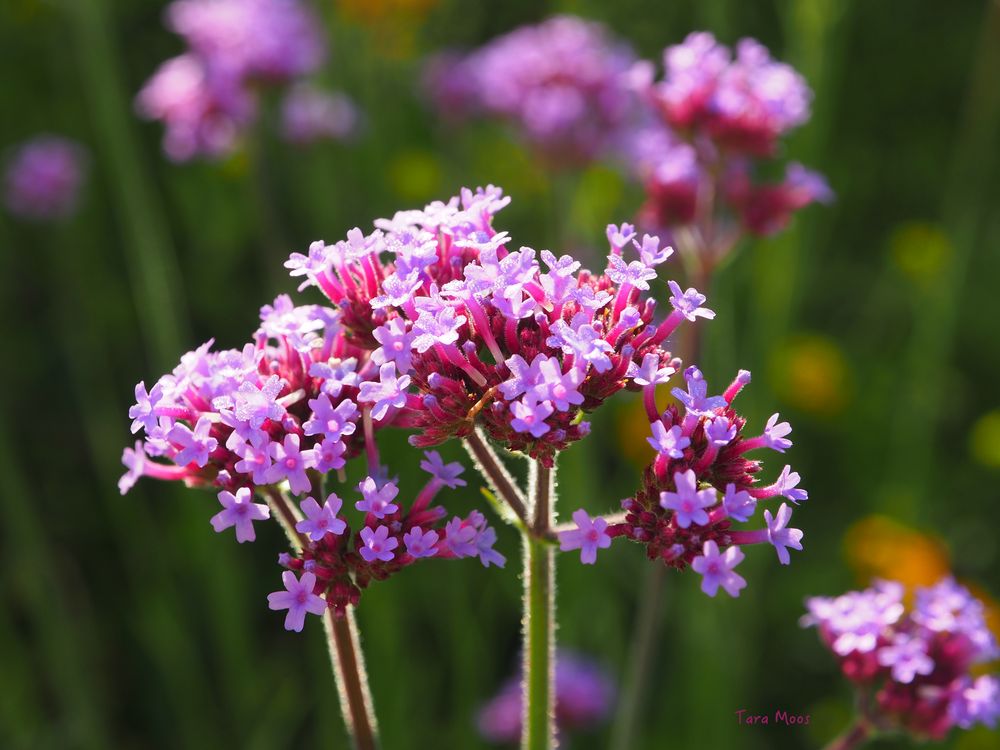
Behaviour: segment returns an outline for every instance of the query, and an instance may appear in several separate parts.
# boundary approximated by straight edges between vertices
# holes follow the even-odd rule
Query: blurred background
[[[797,627],[805,595],[835,595],[876,575],[929,584],[951,569],[996,610],[1000,587],[996,517],[1000,471],[999,321],[1000,176],[1000,8],[991,2],[786,0],[467,3],[453,0],[316,0],[332,50],[317,79],[353,98],[361,119],[352,138],[302,147],[276,137],[276,103],[267,99],[247,141],[226,159],[173,163],[161,151],[162,126],[137,119],[132,99],[159,64],[183,46],[163,25],[161,0],[7,0],[0,5],[0,150],[45,131],[72,137],[90,152],[79,211],[65,222],[31,223],[0,213],[0,279],[8,359],[0,382],[0,748],[216,748],[347,747],[320,627],[290,635],[264,601],[277,582],[276,554],[286,545],[277,524],[243,547],[209,531],[214,497],[146,480],[125,498],[116,489],[134,384],[171,369],[181,354],[213,336],[224,347],[240,347],[256,326],[259,306],[294,288],[281,263],[319,237],[334,242],[350,228],[477,184],[500,184],[514,200],[496,222],[520,244],[551,247],[558,235],[578,249],[605,247],[604,225],[634,217],[642,193],[610,167],[593,166],[553,178],[495,122],[449,129],[430,111],[416,83],[424,57],[444,47],[469,47],[559,11],[600,20],[649,60],[693,30],[710,30],[726,44],[751,35],[802,72],[815,92],[812,121],[791,135],[786,154],[826,174],[838,200],[802,212],[784,234],[744,244],[708,292],[718,318],[706,327],[702,365],[710,382],[722,386],[741,367],[755,374],[739,405],[754,426],[778,410],[796,428],[790,458],[812,497],[796,514],[807,547],[784,569],[769,550],[753,549],[740,569],[750,584],[738,599],[706,598],[695,575],[666,575],[637,748],[815,748],[835,736],[850,719],[850,691],[814,633]],[[358,612],[385,748],[480,748],[475,714],[516,667],[519,636],[519,554],[516,536],[500,528],[506,571],[459,564],[419,566],[368,590]],[[559,642],[598,660],[621,682],[647,568],[642,548],[620,542],[592,568],[562,557],[559,568]],[[560,470],[561,507],[609,511],[637,485],[648,427],[638,404],[624,397],[596,416],[593,435],[566,452]],[[810,714],[806,727],[737,725],[739,711]],[[954,733],[943,748],[1000,748],[996,733]],[[607,747],[611,723],[567,739],[573,749]],[[417,474],[417,460],[400,439],[386,447],[403,476]],[[447,500],[456,513],[482,504],[473,483]],[[442,453],[466,460],[456,445]]]

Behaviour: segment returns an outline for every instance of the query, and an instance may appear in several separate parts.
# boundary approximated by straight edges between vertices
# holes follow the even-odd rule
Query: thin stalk
[[[536,463],[532,470],[534,505],[534,517],[531,534],[523,534],[524,554],[524,608],[523,721],[522,750],[546,750],[555,746],[555,700],[554,681],[555,659],[555,573],[554,548],[543,540],[550,530],[553,520],[553,501],[554,471]]]
[[[348,608],[346,616],[338,619],[330,609],[322,616],[342,714],[348,734],[355,750],[375,750],[379,747],[377,727],[357,625],[352,608]],[[276,488],[268,488],[265,492],[267,503],[284,530],[293,549],[300,552],[306,542],[304,536],[295,529],[295,525],[302,517],[298,510],[285,494]]]
[[[869,740],[873,733],[871,724],[863,717],[858,717],[850,727],[842,734],[830,742],[823,750],[853,750],[861,746]]]
[[[523,493],[517,488],[511,475],[478,428],[463,440],[463,444],[473,459],[477,468],[497,496],[501,498],[524,527],[532,527]]]

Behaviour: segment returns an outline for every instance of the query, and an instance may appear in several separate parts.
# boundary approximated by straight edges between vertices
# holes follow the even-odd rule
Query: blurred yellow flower
[[[845,536],[845,553],[849,564],[861,581],[866,582],[874,577],[899,581],[910,589],[916,586],[929,586],[950,574],[950,558],[943,542],[937,538],[906,526],[886,516],[872,515],[859,521],[850,528]]]
[[[895,229],[889,240],[889,247],[892,260],[895,266],[912,281],[921,285],[927,285],[935,280],[954,252],[949,239],[941,229],[931,224],[919,222],[910,222],[901,225]]]
[[[833,341],[815,334],[800,334],[789,339],[774,352],[770,369],[773,386],[777,394],[788,403],[803,411],[820,416],[832,416],[845,408],[851,397],[850,370],[843,353]]]
[[[979,463],[990,468],[1000,468],[1000,410],[994,410],[980,417],[973,426],[970,436],[970,450],[974,459]]]
[[[646,439],[651,435],[650,423],[644,407],[641,395],[636,395],[623,403],[617,404],[616,425],[620,448],[626,459],[638,468],[643,469],[650,463],[655,456],[655,452]],[[662,404],[664,399],[658,398],[658,404]]]

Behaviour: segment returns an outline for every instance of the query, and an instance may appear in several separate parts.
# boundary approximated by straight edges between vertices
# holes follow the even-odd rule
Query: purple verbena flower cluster
[[[613,681],[601,665],[586,657],[566,650],[559,650],[556,655],[555,674],[555,722],[560,735],[593,727],[601,723],[609,716],[616,700],[616,688]],[[488,741],[499,744],[513,744],[519,741],[522,733],[523,701],[522,678],[518,675],[507,681],[495,697],[480,709],[477,721],[479,732]]]
[[[814,202],[829,202],[834,196],[821,176],[796,163],[788,163],[784,179],[777,183],[759,182],[754,176],[776,159],[781,137],[808,120],[812,94],[803,78],[788,65],[772,60],[766,48],[751,38],[739,41],[734,55],[708,32],[698,32],[664,51],[664,79],[654,82],[652,65],[635,77],[637,87],[650,109],[624,147],[636,175],[645,183],[647,196],[639,222],[655,230],[685,228],[695,231],[702,251],[721,257],[735,242],[741,232],[767,236],[783,229],[794,212]]]
[[[441,488],[464,486],[459,464],[445,464],[437,453],[430,452],[422,466],[432,477],[411,503],[403,504],[397,483],[379,463],[375,434],[397,418],[400,404],[383,394],[388,377],[369,351],[350,342],[337,310],[317,305],[297,306],[284,294],[261,310],[261,326],[243,350],[212,351],[211,341],[184,356],[178,366],[148,390],[143,382],[135,387],[136,402],[130,411],[133,432],[145,435],[122,456],[127,469],[118,486],[125,494],[141,476],[183,481],[189,486],[214,488],[222,509],[210,520],[217,533],[233,527],[238,542],[255,541],[254,523],[271,517],[271,507],[254,501],[255,494],[280,501],[284,489],[301,498],[302,520],[295,525],[303,546],[296,555],[283,555],[286,591],[271,597],[272,607],[289,608],[287,627],[300,630],[304,613],[328,608],[341,615],[371,581],[384,578],[422,558],[478,557],[484,565],[502,565],[505,559],[492,548],[497,536],[478,511],[446,521],[445,509],[432,503]],[[344,501],[335,493],[325,493],[323,475],[343,469],[347,461],[364,452],[370,474],[360,483],[355,508],[364,514],[354,530],[340,513]],[[288,500],[280,506],[290,513]]]
[[[786,465],[775,481],[761,487],[755,475],[762,469],[759,461],[746,457],[753,450],[768,449],[783,453],[791,446],[789,425],[773,414],[760,436],[744,437],[745,419],[736,413],[731,402],[750,379],[750,374],[742,370],[722,395],[709,395],[708,386],[697,366],[685,369],[686,389],[673,388],[673,394],[684,410],[673,404],[661,413],[655,404],[655,386],[668,380],[673,371],[648,356],[633,376],[634,382],[643,384],[644,401],[651,424],[651,435],[647,440],[658,453],[643,475],[643,486],[633,497],[622,500],[623,519],[592,518],[582,509],[573,514],[574,526],[559,533],[562,550],[580,550],[582,563],[595,563],[597,549],[609,547],[613,538],[623,537],[647,546],[647,557],[683,571],[689,566],[702,576],[702,591],[714,597],[720,587],[735,598],[747,582],[733,569],[745,558],[740,545],[769,542],[775,549],[781,564],[790,564],[789,549],[801,550],[802,531],[788,526],[793,510],[784,501],[773,515],[771,510],[763,510],[764,527],[754,530],[734,530],[733,522],[746,523],[756,514],[758,502],[781,498],[796,504],[808,498],[806,491],[798,487],[799,475]],[[690,301],[701,297],[691,290],[683,294]],[[688,310],[678,299],[674,310]],[[686,313],[693,318],[703,307]]]
[[[360,118],[358,110],[353,101],[343,93],[326,91],[309,84],[301,83],[292,87],[286,95],[282,103],[282,135],[290,143],[307,144],[323,140],[343,140],[352,136],[357,130]]]
[[[874,724],[882,730],[903,730],[918,739],[942,739],[953,726],[968,728],[979,722],[994,728],[1000,720],[1000,679],[995,675],[975,675],[974,666],[998,658],[1000,651],[984,617],[984,606],[964,587],[949,578],[929,588],[917,588],[912,608],[905,607],[903,585],[880,580],[867,590],[850,592],[834,598],[816,597],[806,600],[809,613],[801,619],[804,626],[817,626],[822,641],[837,657],[843,674],[867,694],[873,693],[872,705],[865,708]]]
[[[44,221],[68,218],[75,212],[85,172],[86,153],[82,146],[66,138],[49,135],[39,135],[16,147],[11,154],[4,175],[4,203],[11,214],[30,221]]]
[[[570,257],[524,247],[511,250],[509,236],[492,228],[493,215],[510,201],[492,185],[415,211],[398,212],[391,220],[376,221],[376,231],[366,235],[356,228],[337,244],[312,243],[308,255],[294,254],[286,265],[308,285],[318,286],[337,308],[350,344],[370,352],[371,361],[379,364],[378,377],[361,386],[358,402],[372,405],[372,415],[378,422],[390,415],[396,425],[416,429],[409,441],[416,446],[433,446],[450,438],[468,436],[479,424],[493,440],[551,466],[555,453],[587,434],[590,426],[581,417],[624,388],[640,388],[647,377],[665,377],[679,365],[662,346],[682,321],[714,315],[702,307],[705,298],[692,289],[676,292],[671,313],[661,322],[654,322],[655,302],[644,295],[660,264],[673,252],[648,235],[639,243],[631,226],[608,228],[611,251],[605,274],[592,274]]]
[[[586,162],[604,153],[628,115],[633,96],[627,83],[635,57],[627,45],[615,39],[603,25],[571,16],[555,16],[537,25],[521,27],[462,57],[450,52],[429,61],[425,74],[429,93],[440,113],[452,119],[474,115],[498,117],[510,121],[528,143],[553,164]]]
[[[175,0],[166,10],[167,25],[187,42],[188,51],[163,63],[137,96],[136,105],[141,116],[165,122],[164,150],[171,159],[182,161],[198,156],[219,157],[231,152],[258,115],[257,87],[285,85],[315,71],[326,57],[326,42],[314,13],[301,0]],[[330,114],[330,101],[320,107],[315,93],[306,104],[300,91],[286,105],[285,120],[293,138],[303,138],[303,119],[309,119],[309,138],[328,137],[331,126],[317,128],[315,119],[318,114]],[[343,107],[337,107],[338,133],[344,119]]]

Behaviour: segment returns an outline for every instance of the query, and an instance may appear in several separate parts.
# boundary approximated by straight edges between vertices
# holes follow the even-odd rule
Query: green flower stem
[[[330,656],[345,726],[355,750],[375,750],[379,747],[377,727],[357,625],[352,608],[348,608],[346,616],[342,618],[336,617],[330,609],[323,616],[324,627],[326,631]],[[293,549],[301,551],[305,543],[303,535],[295,529],[295,525],[302,517],[295,506],[284,493],[275,488],[266,488],[265,493],[267,503],[284,530]]]
[[[531,527],[523,493],[516,486],[512,477],[478,428],[463,440],[463,444],[473,459],[476,467],[498,497],[504,501],[508,509],[524,528]],[[515,520],[508,515],[503,520],[510,522]]]
[[[524,554],[524,614],[523,618],[524,638],[524,707],[522,745],[523,750],[546,750],[555,746],[554,702],[555,634],[555,572],[554,547],[544,541],[551,529],[553,513],[554,470],[535,463],[532,469],[534,508],[532,534],[523,534]]]
[[[873,733],[873,726],[863,717],[858,717],[852,725],[842,734],[827,745],[823,750],[853,750],[860,747],[870,739]]]

